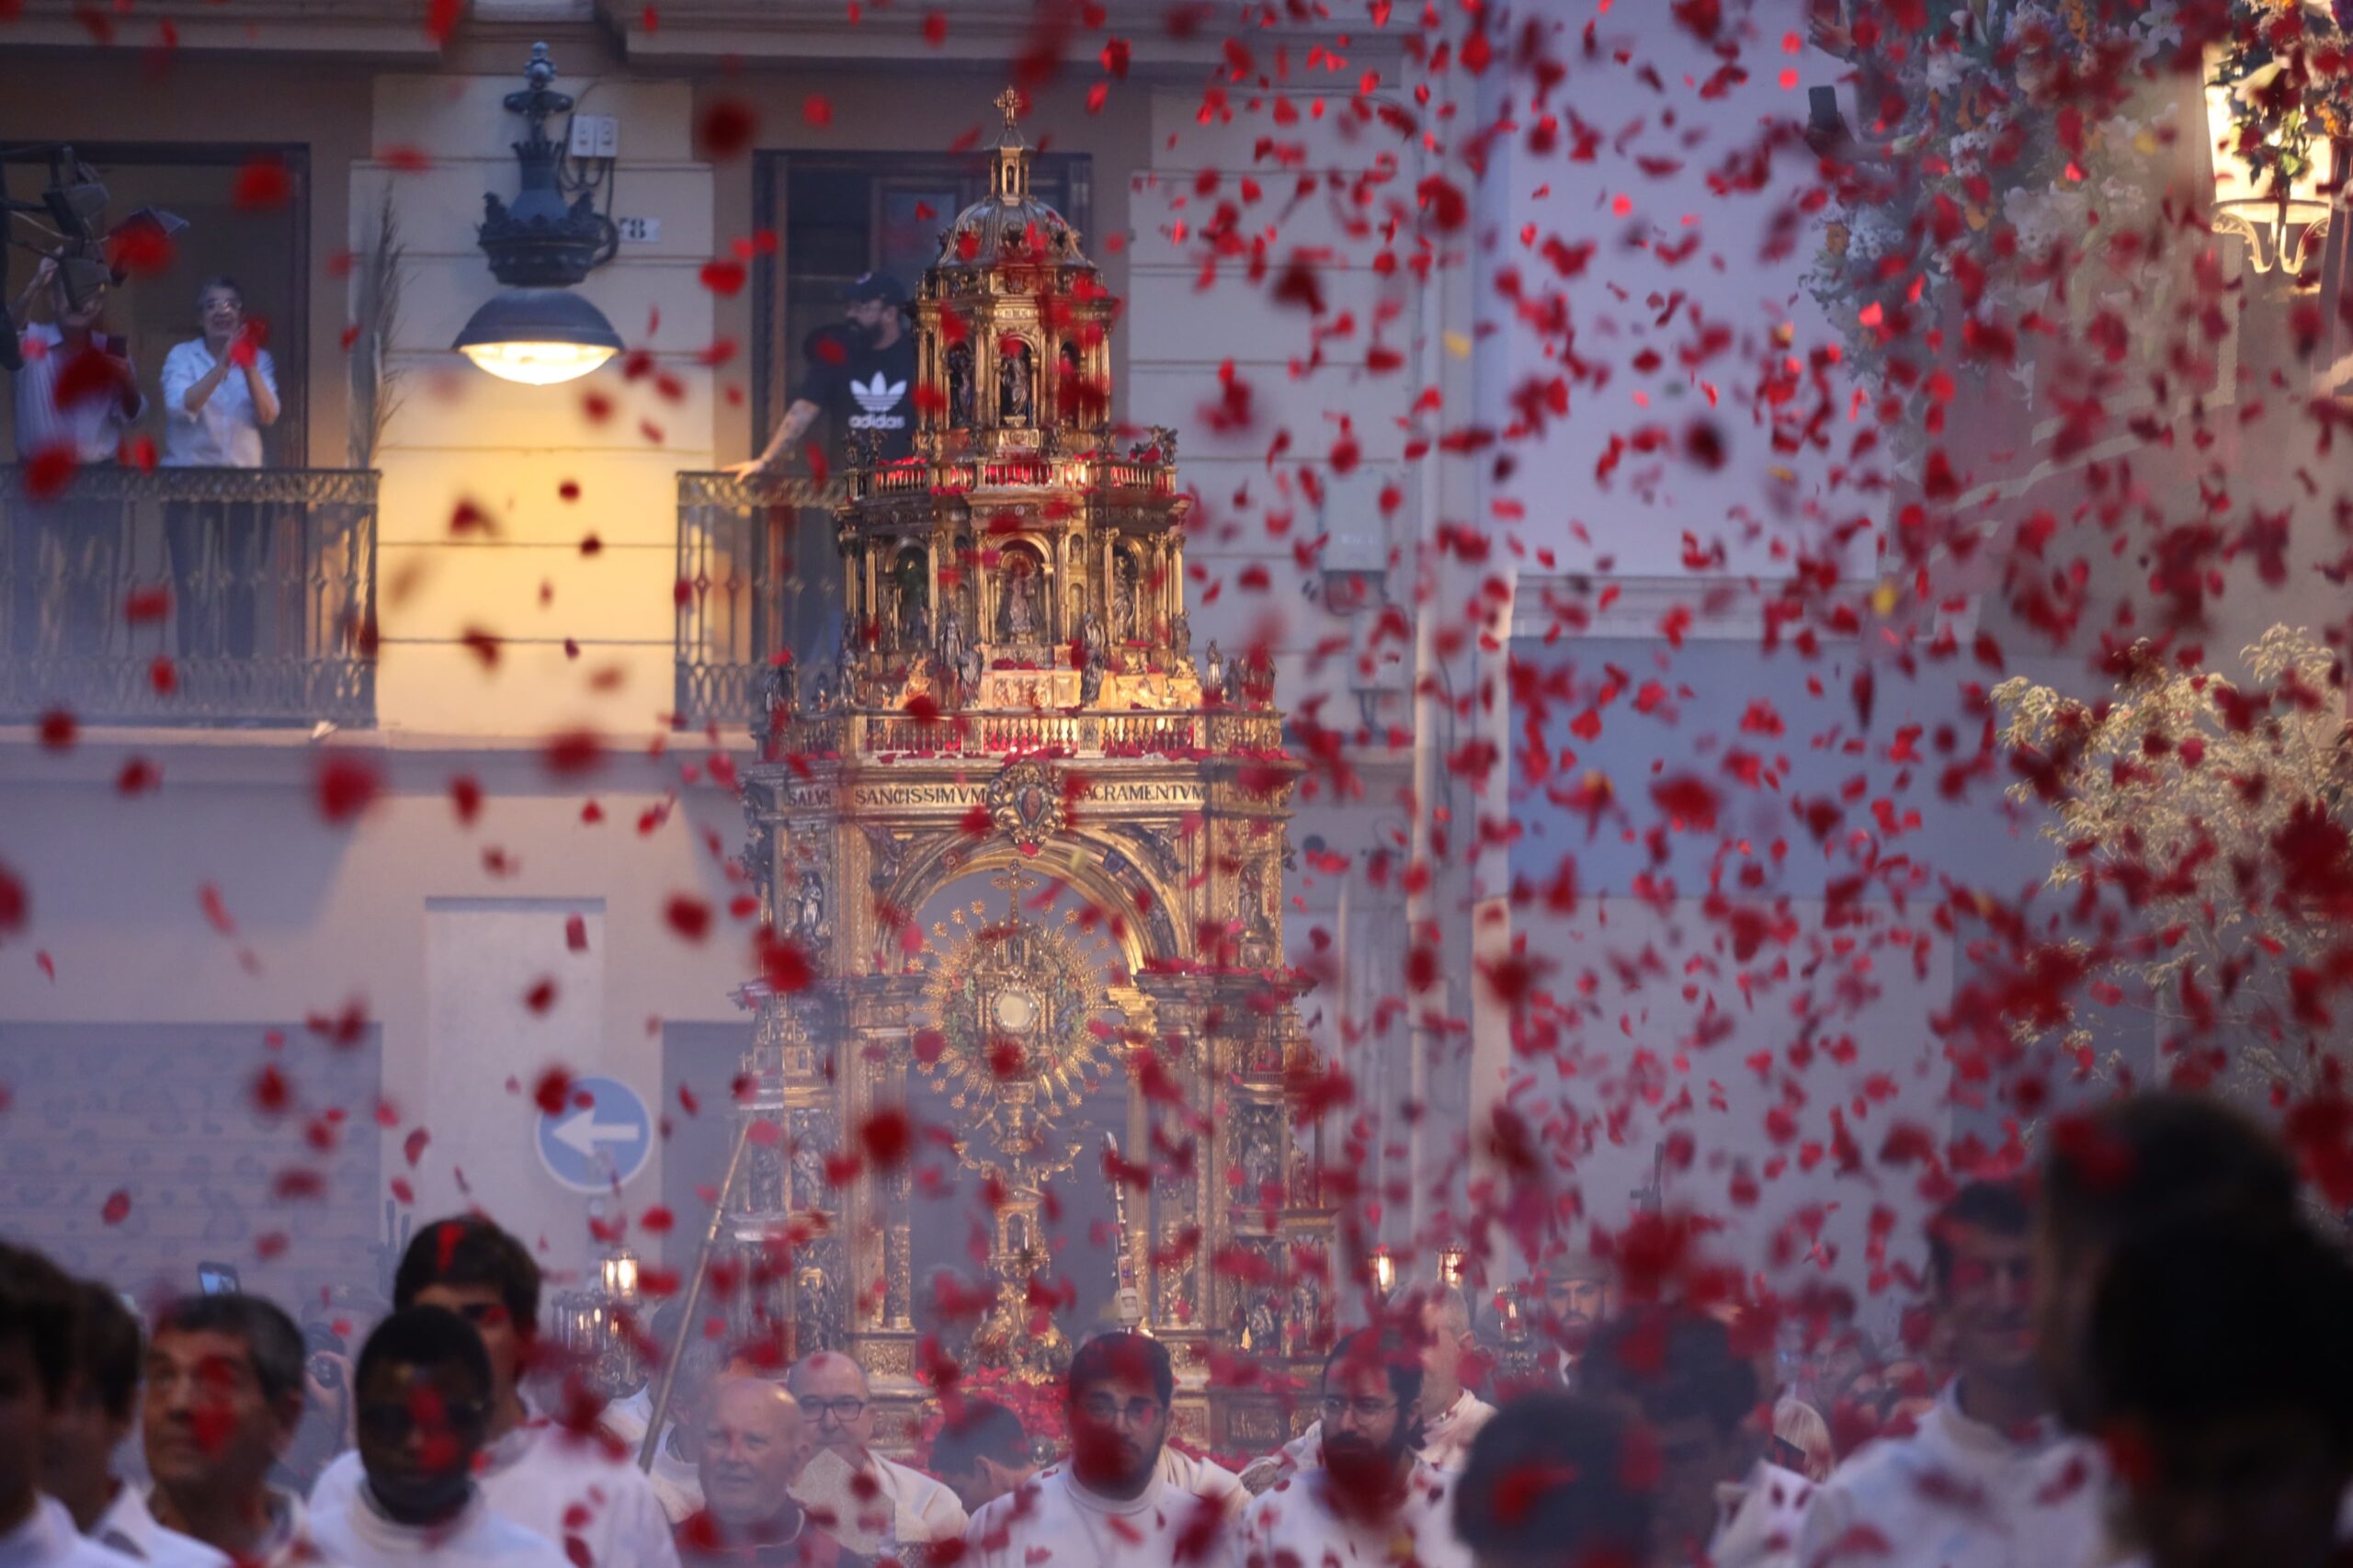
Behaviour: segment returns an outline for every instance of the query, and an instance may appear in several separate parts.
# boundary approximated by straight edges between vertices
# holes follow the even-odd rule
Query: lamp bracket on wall
[[[506,96],[503,107],[529,122],[528,137],[512,144],[520,168],[520,189],[511,205],[494,193],[484,195],[485,216],[478,230],[478,240],[498,281],[512,287],[571,287],[616,253],[620,233],[608,215],[597,211],[593,193],[584,191],[567,204],[560,181],[560,166],[565,147],[547,134],[547,120],[573,109],[574,97],[551,88],[557,72],[544,42],[533,44],[524,90]]]

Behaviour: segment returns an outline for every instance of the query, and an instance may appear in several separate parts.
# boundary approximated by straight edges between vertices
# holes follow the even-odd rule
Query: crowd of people
[[[391,1312],[368,1334],[350,1371],[352,1445],[300,1496],[281,1469],[307,1408],[304,1339],[279,1306],[251,1293],[193,1294],[139,1316],[110,1286],[70,1279],[37,1253],[0,1243],[0,1568],[445,1565],[449,1568],[858,1568],[881,1561],[995,1568],[1312,1568],[1421,1563],[1429,1568],[1995,1568],[1999,1565],[2316,1568],[2338,1561],[2353,1472],[2353,1264],[2301,1209],[2293,1164],[2266,1132],[2210,1101],[2158,1095],[2122,1100],[2055,1130],[2040,1168],[2019,1179],[1973,1179],[1946,1196],[1927,1228],[1933,1329],[1900,1386],[1937,1369],[1935,1388],[1882,1401],[1883,1426],[1832,1465],[1829,1435],[1875,1393],[1862,1363],[1833,1372],[1842,1392],[1788,1387],[1771,1315],[1757,1303],[1562,1291],[1569,1334],[1531,1387],[1472,1389],[1485,1372],[1460,1292],[1409,1290],[1328,1350],[1302,1436],[1235,1473],[1170,1442],[1180,1391],[1167,1347],[1142,1332],[1100,1334],[1076,1349],[1061,1386],[1067,1449],[1051,1455],[1006,1406],[952,1394],[919,1470],[877,1451],[877,1400],[854,1359],[819,1351],[776,1373],[753,1346],[691,1346],[671,1422],[637,1463],[654,1412],[643,1393],[601,1409],[572,1381],[546,1411],[532,1408],[540,1275],[527,1247],[478,1214],[423,1227],[399,1264]],[[1801,1394],[1837,1399],[1827,1421]]]
[[[116,465],[134,459],[138,431],[151,407],[127,339],[106,330],[107,289],[101,282],[76,293],[55,262],[45,257],[8,311],[24,362],[13,377],[16,444],[34,502],[24,508],[15,537],[12,651],[20,653],[93,653],[119,606],[119,504],[65,490],[74,470]],[[160,369],[162,441],[148,460],[165,468],[261,468],[265,461],[264,434],[282,414],[276,366],[235,279],[212,276],[197,290],[194,335],[172,347]],[[246,657],[256,653],[271,518],[269,508],[250,500],[202,503],[184,499],[168,506],[164,527],[178,615],[177,653]]]

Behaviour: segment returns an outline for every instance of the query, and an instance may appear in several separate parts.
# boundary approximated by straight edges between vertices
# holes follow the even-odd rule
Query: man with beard
[[[677,1539],[681,1560],[691,1568],[867,1568],[869,1560],[846,1551],[835,1539],[821,1530],[789,1493],[812,1449],[799,1406],[784,1388],[756,1378],[736,1377],[716,1383],[706,1399],[707,1415],[699,1441],[700,1486],[705,1506],[679,1526]]]
[[[1555,1342],[1554,1371],[1562,1386],[1574,1390],[1577,1383],[1577,1369],[1586,1342],[1596,1326],[1608,1314],[1611,1305],[1611,1269],[1608,1261],[1579,1248],[1552,1261],[1543,1277],[1544,1322]]]
[[[965,1536],[969,1568],[1170,1568],[1206,1562],[1218,1549],[1226,1517],[1218,1502],[1190,1495],[1171,1485],[1161,1473],[1160,1456],[1170,1426],[1175,1378],[1167,1349],[1147,1335],[1122,1330],[1091,1339],[1074,1356],[1066,1381],[1066,1408],[1073,1445],[1070,1460],[981,1509]]]
[[[1914,1433],[1868,1445],[1817,1490],[1799,1535],[1797,1561],[1810,1568],[1869,1563],[1871,1568],[2002,1568],[2029,1561],[2044,1568],[2069,1568],[2106,1557],[2097,1461],[2054,1421],[2037,1368],[2028,1208],[2016,1184],[1980,1180],[1963,1187],[1930,1221],[1929,1243],[1938,1311],[1951,1345],[1958,1373]]]
[[[338,1506],[313,1510],[313,1535],[326,1554],[351,1568],[402,1568],[426,1562],[437,1568],[568,1568],[566,1557],[555,1545],[491,1509],[473,1480],[474,1460],[483,1447],[494,1403],[493,1369],[481,1339],[464,1319],[447,1310],[427,1306],[398,1310],[375,1327],[363,1347],[353,1378],[361,1481]]]
[[[1452,1533],[1448,1478],[1414,1452],[1424,1379],[1420,1355],[1397,1334],[1363,1329],[1343,1338],[1329,1354],[1324,1368],[1320,1405],[1320,1464],[1279,1483],[1247,1509],[1228,1556],[1236,1568],[1290,1568],[1290,1564],[1419,1564],[1423,1568],[1469,1568],[1469,1557]]]
[[[1462,1383],[1466,1352],[1473,1343],[1467,1299],[1459,1288],[1439,1285],[1421,1300],[1418,1311],[1422,1336],[1418,1345],[1423,1416],[1414,1440],[1418,1457],[1441,1472],[1459,1472],[1477,1431],[1495,1410],[1471,1392]],[[1290,1471],[1308,1469],[1320,1462],[1322,1429],[1317,1423],[1275,1455],[1252,1462],[1240,1480],[1254,1496]]]
[[[1658,1477],[1653,1496],[1652,1568],[1685,1568],[1703,1561],[1714,1568],[1757,1568],[1788,1563],[1813,1487],[1803,1477],[1765,1461],[1767,1433],[1755,1362],[1737,1354],[1728,1325],[1717,1317],[1683,1306],[1632,1309],[1605,1324],[1593,1335],[1582,1365],[1582,1392],[1595,1400],[1616,1403],[1643,1424],[1656,1458]]]
[[[756,458],[726,470],[738,478],[756,479],[777,471],[822,414],[829,421],[831,449],[838,459],[853,432],[866,433],[878,443],[881,461],[894,461],[912,453],[915,428],[913,388],[917,378],[915,342],[904,323],[905,290],[888,273],[870,272],[854,280],[846,292],[846,321],[812,335],[806,345],[810,364],[773,435]]]
[[[2251,1224],[2241,1219],[2206,1214],[2138,1236],[2113,1254],[2093,1297],[2083,1386],[2090,1416],[2111,1458],[2125,1532],[2144,1555],[2136,1568],[2322,1568],[2347,1561],[2340,1538],[2340,1509],[2353,1478],[2353,1350],[2345,1329],[2353,1319],[2353,1265],[2300,1223]]]
[[[873,1534],[911,1548],[959,1538],[970,1521],[952,1491],[930,1476],[872,1451],[876,1417],[866,1372],[856,1361],[837,1353],[819,1351],[796,1363],[788,1374],[787,1388],[799,1405],[816,1454],[832,1454],[849,1471],[860,1517],[841,1523],[853,1540]],[[817,1483],[831,1466],[820,1465],[796,1483],[796,1494],[805,1506],[819,1503]]]

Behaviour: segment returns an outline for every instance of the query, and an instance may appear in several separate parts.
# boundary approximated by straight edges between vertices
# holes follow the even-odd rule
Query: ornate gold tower
[[[955,218],[914,304],[920,366],[915,455],[891,465],[857,453],[836,520],[847,623],[831,669],[776,673],[758,763],[745,776],[750,867],[787,972],[805,959],[814,981],[749,993],[759,1017],[744,1113],[774,1129],[748,1140],[749,1178],[733,1186],[730,1233],[764,1254],[799,1345],[849,1350],[902,1418],[919,1398],[917,1337],[926,1331],[966,1361],[1042,1377],[1073,1343],[1116,1322],[1049,1312],[1080,1278],[1111,1287],[1121,1230],[1149,1330],[1172,1346],[1181,1373],[1180,1429],[1223,1448],[1257,1449],[1285,1435],[1273,1397],[1206,1388],[1211,1347],[1310,1372],[1330,1316],[1335,1242],[1313,1131],[1300,1115],[1319,1077],[1296,1021],[1300,982],[1284,967],[1281,900],[1293,763],[1264,656],[1194,662],[1185,606],[1184,519],[1169,431],[1118,446],[1108,392],[1112,301],[1065,219],[1036,199],[1009,92],[988,197]],[[1119,1215],[1049,1259],[1045,1233],[1075,1193]],[[995,1283],[941,1312],[926,1277],[985,1256]],[[924,1215],[942,1211],[943,1170],[955,1173],[960,1246],[923,1256]],[[1136,1165],[1106,1157],[1108,1132]],[[1111,1206],[1109,1181],[1137,1178]]]

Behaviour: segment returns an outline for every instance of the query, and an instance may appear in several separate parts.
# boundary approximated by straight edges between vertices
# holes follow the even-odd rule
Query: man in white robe
[[[1767,1416],[1755,1362],[1738,1352],[1726,1322],[1690,1307],[1634,1308],[1607,1321],[1593,1333],[1580,1364],[1581,1392],[1596,1401],[1617,1405],[1645,1427],[1660,1470],[1653,1498],[1652,1568],[1688,1568],[1703,1561],[1714,1568],[1790,1568],[1802,1516],[1814,1488],[1804,1477],[1766,1461]]]
[[[1462,1386],[1464,1353],[1473,1342],[1467,1300],[1458,1287],[1439,1286],[1428,1292],[1421,1305],[1423,1384],[1421,1429],[1415,1440],[1418,1456],[1439,1471],[1460,1471],[1473,1437],[1495,1410]],[[1312,1425],[1276,1454],[1254,1461],[1241,1475],[1241,1484],[1254,1494],[1262,1493],[1280,1476],[1320,1464],[1322,1433],[1320,1423]]]
[[[312,1534],[324,1551],[351,1568],[570,1568],[566,1555],[554,1543],[492,1510],[471,1474],[493,1415],[494,1374],[480,1337],[462,1318],[444,1309],[426,1305],[395,1311],[370,1333],[353,1376],[361,1479],[340,1503],[313,1510]]]
[[[671,1526],[659,1498],[625,1444],[599,1427],[582,1432],[532,1415],[521,1397],[518,1376],[530,1358],[536,1334],[540,1279],[537,1265],[517,1239],[476,1215],[426,1224],[412,1239],[394,1278],[394,1306],[432,1305],[449,1310],[474,1325],[494,1372],[492,1411],[476,1477],[490,1509],[597,1568],[679,1568]],[[312,1488],[313,1512],[344,1507],[356,1491],[361,1475],[360,1455],[353,1451],[332,1462]]]
[[[1216,1562],[1228,1524],[1223,1506],[1173,1486],[1161,1473],[1160,1460],[1170,1425],[1175,1377],[1166,1348],[1147,1335],[1123,1331],[1097,1336],[1079,1349],[1067,1374],[1066,1399],[1073,1445],[1072,1457],[984,1506],[974,1516],[964,1538],[968,1568],[1169,1568]]]
[[[83,1535],[65,1505],[41,1493],[50,1446],[74,1391],[75,1285],[41,1254],[0,1242],[0,1568],[137,1568],[135,1560]]]
[[[796,1363],[788,1373],[786,1387],[798,1403],[815,1449],[836,1454],[853,1473],[873,1482],[873,1496],[866,1499],[864,1485],[858,1487],[867,1511],[875,1514],[880,1534],[904,1548],[960,1538],[970,1521],[962,1505],[949,1486],[920,1471],[885,1458],[871,1449],[876,1415],[866,1370],[847,1356],[820,1350]],[[805,1478],[813,1484],[826,1471],[822,1465]],[[816,1495],[797,1491],[794,1495],[807,1505]]]
[[[149,1485],[135,1504],[159,1524],[242,1563],[278,1568],[320,1562],[324,1557],[310,1537],[306,1506],[300,1495],[268,1482],[272,1469],[291,1448],[306,1408],[305,1346],[297,1324],[281,1308],[259,1296],[232,1292],[185,1296],[157,1313],[145,1353],[141,1427]]]
[[[94,1281],[74,1282],[77,1309],[69,1393],[57,1421],[51,1424],[46,1491],[65,1505],[78,1529],[115,1550],[160,1568],[227,1568],[229,1559],[219,1551],[158,1524],[140,1489],[115,1474],[115,1458],[137,1421],[142,1344],[138,1321],[113,1289]]]
[[[1294,1563],[1336,1568],[1470,1568],[1470,1555],[1454,1534],[1449,1477],[1415,1453],[1411,1442],[1417,1422],[1422,1380],[1421,1357],[1396,1334],[1367,1330],[1342,1338],[1328,1357],[1323,1371],[1318,1464],[1280,1480],[1249,1506],[1227,1550],[1229,1568],[1291,1568]]]
[[[2015,1184],[1978,1180],[1963,1187],[1930,1221],[1931,1265],[1938,1312],[1953,1344],[1958,1372],[1915,1433],[1868,1444],[1818,1488],[1800,1532],[1797,1561],[1806,1568],[2075,1568],[2108,1559],[2102,1506],[2106,1470],[2095,1445],[2065,1435],[2053,1418],[2036,1364],[2028,1206]]]

